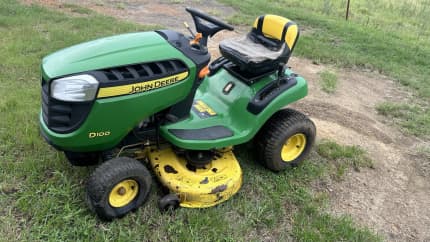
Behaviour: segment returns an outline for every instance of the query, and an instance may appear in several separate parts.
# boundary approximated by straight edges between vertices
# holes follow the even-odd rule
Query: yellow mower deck
[[[230,150],[223,151],[221,157],[218,157],[204,168],[191,169],[187,168],[187,162],[182,157],[178,157],[170,147],[164,149],[148,148],[147,153],[152,168],[162,184],[168,188],[172,192],[178,195],[180,200],[180,206],[184,207],[201,208],[213,206],[227,200],[238,191],[242,183],[242,171],[232,151]]]

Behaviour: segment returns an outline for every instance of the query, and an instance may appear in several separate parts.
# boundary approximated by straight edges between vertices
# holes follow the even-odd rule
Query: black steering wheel
[[[186,7],[186,11],[190,13],[192,17],[195,24],[196,31],[199,33],[202,33],[202,38],[201,42],[205,47],[207,44],[207,40],[209,36],[211,37],[217,33],[218,32],[225,29],[230,31],[234,30],[234,27],[202,12],[199,10],[192,8]],[[201,20],[206,20],[204,21]]]

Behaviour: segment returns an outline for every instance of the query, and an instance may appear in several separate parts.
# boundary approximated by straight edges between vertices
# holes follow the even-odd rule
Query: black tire
[[[90,166],[95,165],[99,163],[101,159],[101,156],[99,152],[76,152],[64,151],[64,153],[70,164],[74,166]]]
[[[256,136],[255,141],[259,160],[268,168],[273,171],[282,171],[292,166],[296,166],[302,162],[309,153],[314,143],[316,134],[316,129],[314,123],[305,115],[293,109],[283,109],[274,114],[264,125]],[[303,146],[298,145],[293,146],[295,150],[291,160],[284,160],[283,157],[285,157],[282,152],[287,146],[287,142],[290,138],[294,139],[303,140],[297,142]],[[289,152],[288,149],[285,151]]]
[[[161,212],[173,211],[179,207],[180,200],[178,196],[175,194],[169,193],[161,198],[158,202],[158,206]]]
[[[145,166],[140,162],[134,159],[126,157],[119,157],[107,161],[98,167],[89,178],[86,189],[87,191],[87,200],[91,210],[95,212],[102,220],[111,220],[126,215],[129,211],[134,211],[142,205],[148,198],[151,187],[151,175]],[[130,199],[126,204],[117,206],[111,202],[112,196],[123,196],[124,194],[119,193],[119,189],[124,189],[123,193],[129,192],[133,194]],[[121,187],[121,184],[128,184],[130,181],[133,185],[128,188]],[[114,189],[119,186],[118,194],[114,194]]]

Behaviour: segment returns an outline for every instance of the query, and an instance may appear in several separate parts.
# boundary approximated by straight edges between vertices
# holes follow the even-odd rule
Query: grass
[[[40,107],[40,79],[39,66],[42,57],[55,50],[90,39],[120,33],[152,28],[123,22],[89,12],[84,16],[69,16],[37,6],[24,6],[13,1],[8,0],[0,2],[0,50],[2,62],[0,66],[0,125],[0,205],[0,233],[4,241],[151,241],[190,241],[230,241],[292,240],[307,241],[316,239],[328,241],[353,240],[377,241],[381,239],[368,229],[355,225],[348,216],[334,217],[323,211],[328,202],[327,194],[313,192],[311,183],[317,179],[330,179],[345,162],[345,170],[357,154],[337,159],[314,152],[309,161],[302,166],[279,174],[272,173],[253,161],[246,146],[238,147],[238,156],[244,171],[244,184],[240,192],[227,202],[209,209],[179,209],[173,214],[161,214],[156,208],[158,187],[154,185],[152,195],[147,204],[136,212],[110,223],[102,222],[86,207],[84,190],[86,179],[94,168],[83,168],[71,167],[62,155],[54,150],[42,140],[38,132],[38,114]],[[327,145],[323,142],[319,147]]]
[[[418,147],[417,151],[417,155],[418,154],[423,157],[423,158],[428,160],[430,163],[430,146],[426,146],[422,145],[424,146]]]
[[[406,104],[412,107],[419,106],[426,114],[423,119],[428,119],[430,115],[430,82],[428,78],[430,74],[430,46],[428,41],[430,37],[430,0],[409,0],[393,1],[385,0],[377,1],[359,0],[351,1],[351,12],[349,21],[344,21],[345,7],[346,1],[341,0],[327,1],[305,0],[270,0],[266,1],[244,0],[240,1],[226,0],[220,1],[234,7],[239,12],[229,20],[235,24],[251,25],[256,16],[269,13],[285,16],[297,22],[299,26],[304,30],[295,50],[296,55],[303,56],[318,62],[332,64],[342,67],[372,70],[392,77],[414,93],[415,97]],[[407,123],[407,110],[398,110],[404,113],[401,119]],[[425,126],[426,133],[430,132],[430,126]],[[413,118],[420,120],[423,116]],[[412,129],[411,133],[415,133]]]
[[[328,71],[327,70],[320,73],[320,79],[319,83],[323,91],[327,93],[334,93],[337,87],[338,80],[337,76],[334,72]]]
[[[332,141],[326,140],[318,145],[317,149],[319,154],[323,157],[335,163],[335,173],[337,179],[342,178],[346,170],[351,167],[355,169],[356,171],[360,171],[360,167],[373,168],[373,164],[370,158],[366,154],[364,150],[356,146],[342,146]]]
[[[397,103],[385,102],[380,104],[376,108],[379,114],[383,115],[391,119],[395,123],[399,125],[405,132],[413,135],[425,138],[430,138],[430,109],[423,107],[419,105],[413,105],[402,103]]]
[[[73,4],[63,4],[62,6],[63,8],[67,8],[70,9],[71,12],[80,14],[87,15],[92,13],[92,11],[86,8]]]

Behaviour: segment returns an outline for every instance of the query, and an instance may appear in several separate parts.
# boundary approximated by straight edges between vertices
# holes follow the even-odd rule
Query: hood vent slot
[[[101,83],[111,84],[113,81],[116,85],[118,81],[137,81],[148,80],[156,78],[160,78],[176,74],[187,71],[188,69],[185,63],[179,60],[165,60],[155,62],[145,63],[111,68],[95,71],[90,71],[89,73],[96,77]]]

